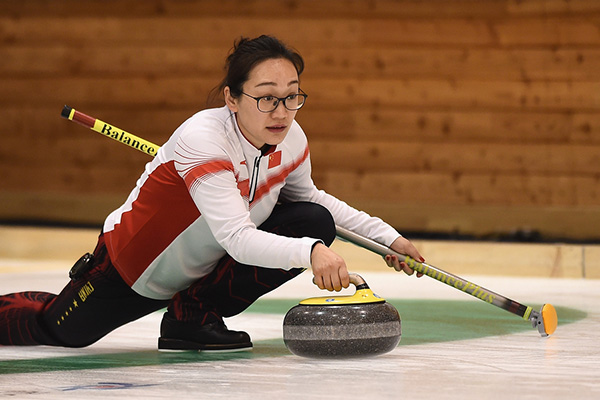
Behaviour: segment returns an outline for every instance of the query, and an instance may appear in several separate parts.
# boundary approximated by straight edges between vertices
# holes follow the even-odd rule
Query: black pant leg
[[[13,345],[52,345],[70,347],[83,347],[95,342],[116,328],[166,306],[169,302],[146,298],[136,293],[123,281],[111,262],[101,235],[94,253],[94,262],[92,268],[76,281],[69,281],[59,295],[36,292],[26,292],[0,297],[0,341]]]
[[[229,256],[225,256],[211,273],[197,281],[189,288],[176,294],[168,308],[170,316],[178,320],[205,324],[241,313],[261,296],[273,290],[301,273],[305,269],[295,268],[288,270],[268,268],[240,264]],[[277,206],[269,218],[258,229],[290,237],[311,237],[322,240],[329,246],[335,238],[335,225],[332,217],[328,210],[317,204],[306,202],[296,202]]]
[[[0,296],[0,345],[38,345],[42,344],[55,345],[62,344],[50,336],[45,328],[40,322],[40,317],[46,305],[54,299],[57,295],[51,293],[30,291],[9,294]]]

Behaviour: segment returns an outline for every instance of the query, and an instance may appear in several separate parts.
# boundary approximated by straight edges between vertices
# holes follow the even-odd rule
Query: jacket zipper
[[[253,165],[253,168],[251,181],[249,197],[249,203],[253,202],[255,195],[255,190],[256,192],[259,177],[259,173],[260,161],[262,157],[262,154],[256,158]]]

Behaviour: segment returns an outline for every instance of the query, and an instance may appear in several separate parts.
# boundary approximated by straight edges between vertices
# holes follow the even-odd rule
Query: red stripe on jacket
[[[203,181],[209,177],[219,172],[228,171],[234,172],[234,167],[230,160],[222,159],[224,160],[218,160],[210,161],[196,165],[187,171],[184,175],[184,179],[187,186],[191,188],[194,183],[198,180]]]

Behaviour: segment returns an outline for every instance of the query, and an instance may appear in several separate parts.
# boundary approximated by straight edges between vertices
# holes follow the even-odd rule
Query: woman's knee
[[[294,202],[279,205],[274,209],[271,215],[259,228],[263,230],[290,237],[311,237],[322,240],[329,246],[335,238],[336,233],[334,220],[330,212],[324,207],[318,204],[309,202]]]
[[[335,223],[333,217],[327,208],[319,204],[313,203],[306,203],[306,207],[303,213],[307,221],[307,224],[310,226],[314,233],[309,236],[318,238],[324,241],[329,246],[334,240],[336,236],[336,232]]]

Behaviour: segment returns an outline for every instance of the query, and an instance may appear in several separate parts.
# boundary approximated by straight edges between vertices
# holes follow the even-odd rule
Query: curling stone
[[[374,294],[362,277],[356,274],[350,274],[350,281],[356,288],[355,294],[351,296],[318,297],[305,299],[288,311],[283,321],[283,337],[286,347],[294,354],[299,356],[321,358],[343,358],[378,355],[391,351],[398,345],[401,337],[401,321],[397,309],[380,297]]]

